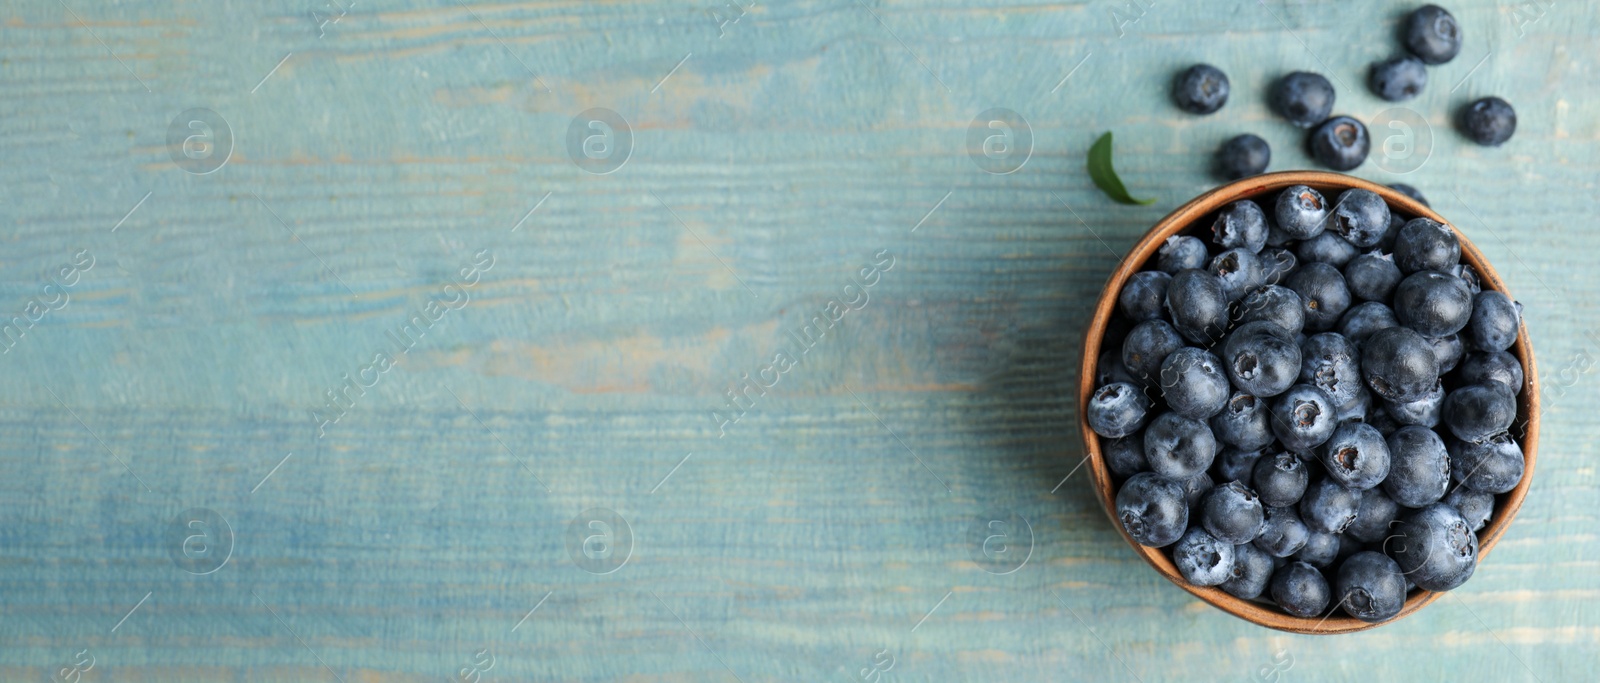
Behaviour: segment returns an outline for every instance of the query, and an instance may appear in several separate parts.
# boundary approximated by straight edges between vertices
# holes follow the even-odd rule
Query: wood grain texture
[[[1600,339],[1592,205],[1600,166],[1600,86],[1591,74],[1600,17],[1576,5],[1453,3],[1469,42],[1409,106],[1431,129],[1432,156],[1413,174],[1391,174],[1369,159],[1356,176],[1416,185],[1482,249],[1524,304],[1545,387],[1540,466],[1519,517],[1472,581],[1421,612],[1375,632],[1327,638],[1281,634],[1233,619],[1169,584],[1137,558],[1103,516],[1089,487],[1074,417],[1079,340],[1103,284],[1123,253],[1163,214],[1214,185],[1209,156],[1222,140],[1248,130],[1273,144],[1275,170],[1310,167],[1296,131],[1267,113],[1261,93],[1273,77],[1298,68],[1330,74],[1343,112],[1371,121],[1388,107],[1362,88],[1367,63],[1389,56],[1404,3],[1129,3],[813,2],[754,4],[738,22],[717,3],[473,3],[358,0],[338,22],[319,26],[337,5],[293,0],[147,3],[23,0],[0,7],[0,310],[17,317],[80,250],[94,257],[59,310],[48,310],[0,359],[0,680],[50,680],[84,653],[96,662],[84,681],[441,681],[492,655],[484,681],[854,680],[894,659],[883,680],[1314,680],[1586,681],[1600,661],[1600,495],[1596,488]],[[867,295],[724,431],[725,392],[758,375],[830,301],[860,296],[860,270],[882,253],[895,257]],[[1019,111],[1031,125],[1032,155],[1014,174],[987,174],[969,157],[968,124],[993,106]],[[628,163],[604,176],[578,169],[566,146],[573,117],[595,106],[617,111],[635,136]],[[568,551],[569,523],[591,507],[617,511],[634,533],[630,561],[609,575],[583,572]],[[205,176],[178,168],[167,145],[169,124],[191,107],[217,111],[235,137],[228,164]],[[186,508],[214,509],[236,536],[227,565],[201,576],[176,567],[167,525]],[[1201,59],[1230,73],[1234,100],[1212,117],[1183,116],[1166,101],[1171,73]],[[1517,105],[1520,130],[1502,149],[1474,148],[1449,127],[1455,107],[1493,93]],[[1121,176],[1151,207],[1113,205],[1082,170],[1090,143],[1114,129]],[[1011,574],[977,564],[991,521],[1015,514],[1031,525],[1031,555]],[[388,336],[431,301],[458,300],[450,286],[484,249],[495,262],[406,354]],[[319,437],[313,410],[382,351],[397,361]]]

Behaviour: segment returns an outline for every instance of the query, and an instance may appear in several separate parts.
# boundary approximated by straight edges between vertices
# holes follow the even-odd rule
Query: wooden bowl
[[[1393,622],[1411,614],[1438,599],[1441,593],[1413,589],[1396,618],[1377,624],[1356,620],[1330,604],[1332,613],[1323,618],[1297,618],[1270,604],[1239,599],[1215,587],[1190,586],[1180,575],[1165,549],[1144,547],[1132,541],[1115,514],[1115,492],[1111,474],[1104,461],[1099,436],[1089,428],[1086,408],[1091,397],[1104,335],[1116,307],[1119,292],[1133,273],[1152,268],[1156,252],[1169,236],[1188,233],[1207,239],[1202,221],[1231,202],[1252,198],[1269,210],[1278,190],[1298,184],[1308,185],[1331,199],[1346,188],[1361,188],[1377,193],[1403,217],[1426,217],[1452,226],[1461,242],[1462,261],[1472,266],[1480,276],[1482,288],[1510,294],[1494,268],[1460,230],[1429,208],[1388,187],[1338,173],[1296,171],[1260,175],[1221,186],[1186,203],[1157,223],[1129,253],[1110,277],[1097,306],[1085,339],[1078,399],[1078,417],[1089,461],[1094,491],[1116,529],[1139,555],[1162,575],[1186,591],[1228,613],[1258,625],[1284,631],[1311,634],[1351,633]],[[1523,478],[1512,491],[1497,497],[1492,520],[1478,533],[1480,562],[1486,557],[1511,524],[1531,484],[1536,460],[1539,420],[1539,389],[1533,351],[1524,323],[1510,352],[1523,363],[1524,385],[1518,397],[1518,418],[1511,431],[1519,440],[1526,462]]]

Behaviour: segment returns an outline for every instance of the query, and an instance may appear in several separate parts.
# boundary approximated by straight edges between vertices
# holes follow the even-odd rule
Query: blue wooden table
[[[1597,483],[1600,233],[1593,228],[1600,161],[1599,15],[1578,3],[1453,2],[1468,42],[1416,100],[1395,111],[1365,91],[1365,65],[1390,55],[1405,2],[800,2],[766,4],[291,0],[157,3],[24,0],[0,8],[0,302],[11,325],[0,337],[0,681],[556,681],[1349,680],[1582,681],[1600,665],[1600,498]],[[1311,167],[1297,133],[1263,106],[1269,80],[1297,68],[1326,73],[1339,89],[1337,110],[1370,122],[1376,150],[1357,176],[1416,185],[1489,255],[1525,306],[1547,389],[1540,469],[1517,523],[1470,583],[1410,619],[1359,635],[1319,638],[1266,631],[1211,609],[1157,576],[1126,547],[1090,495],[1072,414],[1083,323],[1117,257],[1156,219],[1212,184],[1209,154],[1228,136],[1255,131],[1274,145],[1274,170]],[[1202,59],[1228,71],[1235,95],[1216,116],[1184,116],[1166,98],[1172,72]],[[1490,93],[1516,104],[1520,129],[1504,148],[1476,148],[1451,129],[1453,108]],[[1087,180],[1085,151],[1107,129],[1117,133],[1117,167],[1145,207],[1114,205]]]

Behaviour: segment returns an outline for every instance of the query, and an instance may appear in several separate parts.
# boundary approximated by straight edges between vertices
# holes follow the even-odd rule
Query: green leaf
[[[1087,161],[1087,169],[1094,183],[1109,197],[1115,201],[1124,204],[1150,205],[1156,202],[1155,198],[1141,200],[1131,196],[1113,168],[1112,159],[1112,150],[1113,136],[1111,132],[1105,132],[1090,148]]]

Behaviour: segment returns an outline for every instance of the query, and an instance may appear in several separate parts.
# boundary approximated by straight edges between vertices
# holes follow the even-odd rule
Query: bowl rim
[[[1399,614],[1384,622],[1368,623],[1341,613],[1332,605],[1327,616],[1318,619],[1294,617],[1268,605],[1235,597],[1218,588],[1188,585],[1162,549],[1142,546],[1132,540],[1115,517],[1113,482],[1100,448],[1100,437],[1088,427],[1087,410],[1106,328],[1116,307],[1118,295],[1128,279],[1145,266],[1168,237],[1179,234],[1200,219],[1235,200],[1261,198],[1293,185],[1306,185],[1331,196],[1328,190],[1363,189],[1378,193],[1390,207],[1410,216],[1426,217],[1451,227],[1461,244],[1462,260],[1477,271],[1482,289],[1499,291],[1514,299],[1498,273],[1460,229],[1427,206],[1392,188],[1348,175],[1317,171],[1284,171],[1255,176],[1228,183],[1208,191],[1183,204],[1156,223],[1124,257],[1107,281],[1085,333],[1077,406],[1078,418],[1094,492],[1118,534],[1154,569],[1182,589],[1225,612],[1255,624],[1282,631],[1306,634],[1352,633],[1391,624],[1419,610],[1443,596],[1441,592],[1414,590],[1409,594]],[[1524,365],[1524,383],[1518,398],[1517,424],[1522,426],[1521,444],[1525,460],[1524,476],[1510,492],[1496,496],[1495,516],[1478,532],[1480,564],[1510,527],[1531,485],[1536,462],[1540,412],[1539,386],[1533,350],[1524,319],[1519,321],[1518,337],[1510,352]]]

